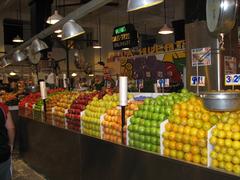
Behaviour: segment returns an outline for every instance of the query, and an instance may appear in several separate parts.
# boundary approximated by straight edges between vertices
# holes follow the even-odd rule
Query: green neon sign
[[[115,30],[115,34],[119,34],[123,33],[127,31],[125,26],[121,26],[123,27],[120,27],[116,29]]]

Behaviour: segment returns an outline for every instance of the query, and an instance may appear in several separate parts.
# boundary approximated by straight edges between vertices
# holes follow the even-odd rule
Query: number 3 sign
[[[225,75],[225,86],[239,86],[240,84],[240,74],[228,74],[230,75]]]

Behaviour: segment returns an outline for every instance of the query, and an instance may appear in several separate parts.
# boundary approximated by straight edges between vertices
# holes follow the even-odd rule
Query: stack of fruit
[[[61,94],[61,99],[59,99],[56,105],[55,107],[54,105],[53,119],[55,123],[55,126],[62,127],[60,128],[65,128],[66,126],[65,118],[65,114],[67,110],[68,109],[69,109],[73,101],[78,97],[79,93],[75,92],[63,92],[65,93]]]
[[[207,136],[208,132],[219,120],[220,113],[215,113],[207,111],[203,106],[203,104],[200,98],[193,96],[188,100],[179,103],[174,105],[173,112],[171,116],[169,116],[169,122],[165,126],[165,131],[163,134],[163,139],[164,137],[163,143],[164,149],[163,154],[166,156],[204,165],[207,165],[208,159],[207,141],[208,137]]]
[[[44,119],[43,104],[43,100],[41,99],[35,103],[33,110],[33,118],[36,120],[43,121]]]
[[[100,123],[101,125],[101,118],[100,120],[101,115],[105,113],[107,109],[110,109],[114,107],[117,107],[119,101],[118,96],[118,94],[110,95],[108,95],[108,94],[104,96],[103,99],[93,98],[93,102],[92,100],[87,106],[83,116],[82,117],[82,133],[85,134],[96,137],[101,138],[101,128]]]
[[[64,95],[64,92],[57,92],[59,93],[55,93],[52,95],[48,96],[47,100],[46,101],[46,122],[48,122],[48,123],[53,125],[53,110],[59,100],[59,98],[60,100],[63,93]]]
[[[40,93],[32,93],[22,99],[19,103],[19,111],[20,111],[22,116],[29,118],[32,118],[33,116],[33,110],[32,110],[35,103],[39,100],[41,96]]]
[[[93,97],[97,95],[97,92],[92,92],[94,93],[81,93],[77,99],[73,102],[70,108],[65,116],[67,119],[67,125],[68,129],[74,130],[76,131],[80,131],[80,116],[82,111],[85,110],[86,105],[91,101],[92,101]]]
[[[232,112],[230,113],[224,113],[220,119],[221,120],[212,131],[212,137],[210,138],[210,142],[213,146],[213,150],[210,155],[212,159],[211,164],[212,167],[217,168],[223,169],[229,172],[232,172],[237,174],[240,175],[240,112]]]
[[[144,103],[141,107],[140,105],[140,110],[135,112],[133,117],[130,120],[130,124],[128,128],[129,145],[136,148],[145,150],[160,153],[160,125],[172,112],[172,106],[176,103],[187,99],[193,95],[184,90],[182,93],[173,93],[169,95],[165,96],[159,96],[155,99],[151,98],[145,98]]]
[[[122,125],[121,114],[121,110],[118,106],[117,108],[108,109],[104,117],[104,119],[102,123],[103,129],[103,139],[113,142],[121,144],[122,142]],[[138,110],[138,106],[144,102],[141,101],[131,101],[126,108],[125,116],[125,120],[131,116],[133,115],[134,111],[136,111]],[[125,124],[124,133],[124,144],[126,144],[126,126]],[[126,122],[125,123],[126,125]]]

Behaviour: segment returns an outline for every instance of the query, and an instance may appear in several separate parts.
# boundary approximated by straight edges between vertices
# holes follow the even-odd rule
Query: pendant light
[[[128,4],[127,11],[129,12],[145,8],[159,4],[163,2],[165,0],[128,0]]]
[[[34,53],[37,53],[48,48],[47,44],[41,40],[37,38],[35,39],[34,39],[31,45],[31,49],[32,49]]]
[[[85,33],[84,29],[78,24],[73,20],[70,20],[63,25],[62,34],[62,40],[65,40],[70,39],[74,37],[78,36]]]
[[[20,21],[21,21],[21,0],[18,0],[17,13],[17,20]],[[24,42],[24,41],[18,34],[12,41],[15,43],[20,43]]]
[[[18,34],[12,41],[16,43],[20,43],[24,42],[24,41]]]
[[[60,15],[59,14],[57,8],[57,4],[58,4],[57,0],[56,1],[55,6],[55,10],[53,15],[49,16],[46,22],[47,24],[51,24],[52,25],[56,23],[62,19],[64,18]]]
[[[17,74],[13,71],[12,71],[8,74],[11,76],[15,76]]]
[[[101,21],[99,16],[98,20],[97,35],[98,42],[97,40],[97,42],[93,42],[93,48],[96,49],[101,49],[102,47],[100,43],[101,41]]]
[[[164,2],[164,17],[165,23],[161,29],[160,29],[158,33],[164,35],[166,35],[174,33],[173,29],[168,26],[167,23],[166,8],[166,0]]]
[[[18,50],[14,52],[13,56],[13,60],[17,62],[20,62],[26,59],[27,57],[22,51]]]

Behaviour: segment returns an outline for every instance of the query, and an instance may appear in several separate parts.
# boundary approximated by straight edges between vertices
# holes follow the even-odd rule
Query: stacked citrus
[[[170,157],[188,161],[204,165],[207,165],[207,133],[209,129],[219,121],[219,114],[208,112],[203,106],[203,104],[200,98],[193,96],[187,101],[178,103],[174,105],[172,115],[169,116],[169,122],[165,126],[165,132],[163,133],[163,137],[164,155]]]
[[[122,125],[121,112],[120,107],[118,107],[116,108],[108,109],[105,116],[104,117],[104,121],[103,119],[102,126],[104,127],[103,132],[103,139],[111,141],[117,143],[121,144],[122,142]],[[138,110],[138,105],[143,103],[140,101],[131,101],[127,107],[126,106],[125,121],[128,117],[132,116],[134,111]],[[124,133],[124,140],[125,138],[125,131]],[[125,123],[126,125],[126,122]]]
[[[217,168],[223,169],[229,172],[233,172],[239,175],[240,175],[240,112],[230,112],[232,113],[227,112],[222,115],[221,120],[212,131],[212,137],[210,138],[210,142],[213,146],[213,152],[212,150],[211,155],[212,161],[211,166]]]

